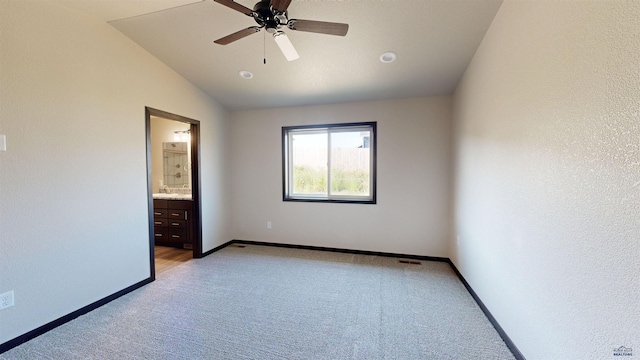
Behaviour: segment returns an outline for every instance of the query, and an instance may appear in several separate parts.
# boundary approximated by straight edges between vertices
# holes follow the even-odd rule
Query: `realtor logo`
[[[628,348],[624,346],[619,346],[621,347],[615,348],[613,350],[613,356],[633,356],[633,350],[632,348]]]

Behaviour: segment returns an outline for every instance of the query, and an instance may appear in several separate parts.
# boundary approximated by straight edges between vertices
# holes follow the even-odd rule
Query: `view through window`
[[[283,127],[283,152],[284,200],[305,201],[325,201],[375,203],[375,138],[376,122],[368,123],[338,124],[291,127]]]

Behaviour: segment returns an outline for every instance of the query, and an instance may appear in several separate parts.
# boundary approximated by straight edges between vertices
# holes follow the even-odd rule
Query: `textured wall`
[[[455,228],[451,245],[454,262],[527,359],[605,359],[613,357],[613,349],[622,345],[633,348],[635,357],[640,353],[640,1],[506,1],[501,8],[454,95],[455,144]]]
[[[253,240],[363,250],[438,256],[446,256],[449,226],[450,154],[450,97],[438,97],[331,105],[232,112],[232,154],[233,234],[236,239]],[[377,205],[282,202],[282,189],[281,126],[351,122],[377,121],[378,138],[377,159]],[[273,229],[267,230],[266,221],[272,221]]]
[[[0,293],[14,289],[16,306],[0,311],[0,344],[149,277],[149,262],[145,118],[146,106],[201,120],[202,146],[203,247],[205,251],[230,239],[228,235],[226,177],[225,112],[203,93],[110,26],[88,16],[69,11],[45,1],[1,1],[0,8],[0,134],[7,134],[8,150],[0,153]]]

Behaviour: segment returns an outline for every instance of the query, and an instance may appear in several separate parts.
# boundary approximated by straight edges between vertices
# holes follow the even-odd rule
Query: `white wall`
[[[449,224],[450,156],[450,97],[426,98],[233,112],[232,116],[232,203],[233,234],[236,239],[374,251],[446,257]],[[281,126],[351,122],[377,121],[377,167],[377,205],[282,202],[282,169]],[[272,221],[273,229],[267,230],[266,221]]]
[[[227,215],[228,197],[223,189],[229,186],[225,169],[227,165],[226,112],[207,96],[110,26],[93,18],[41,1],[10,1],[0,0],[0,133],[7,136],[8,150],[0,154],[0,293],[15,290],[15,307],[0,311],[0,344],[149,277],[149,261],[145,127],[145,106],[201,120],[202,150],[203,251],[230,240]]]
[[[455,215],[457,220],[451,244],[453,261],[527,359],[607,359],[613,357],[613,349],[623,345],[632,348],[635,356],[640,354],[640,1],[512,1],[506,0],[499,11],[454,95],[455,145]]]

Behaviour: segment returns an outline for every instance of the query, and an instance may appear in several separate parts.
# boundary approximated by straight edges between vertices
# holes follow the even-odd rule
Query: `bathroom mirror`
[[[190,188],[190,181],[191,171],[188,150],[188,142],[163,142],[163,178],[164,184],[169,188]]]

